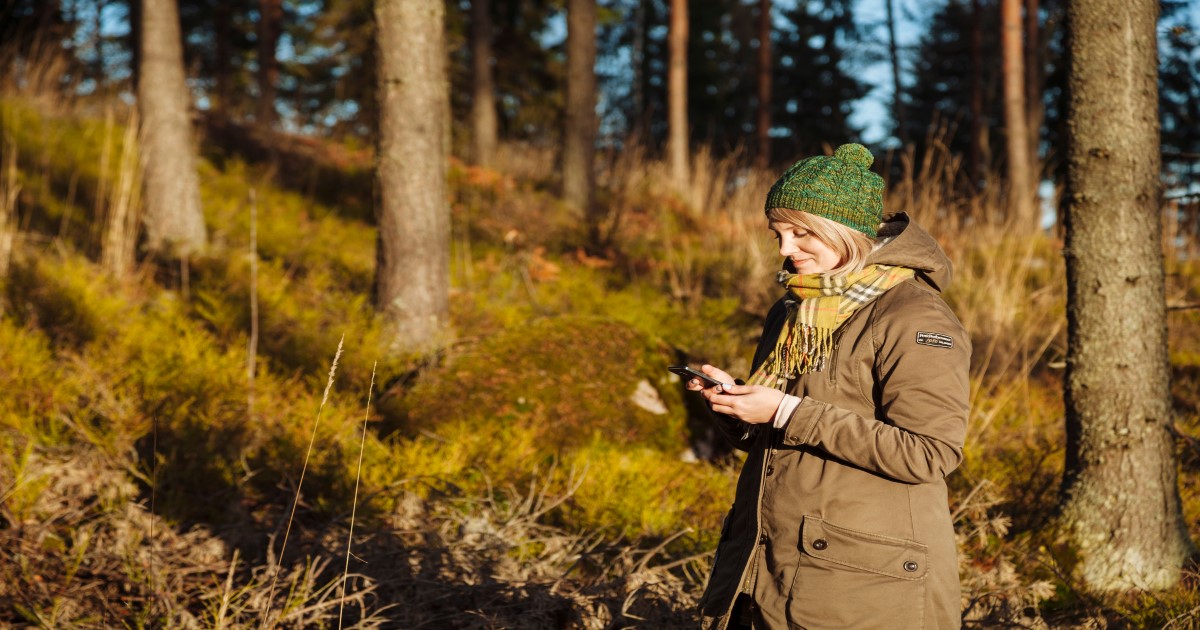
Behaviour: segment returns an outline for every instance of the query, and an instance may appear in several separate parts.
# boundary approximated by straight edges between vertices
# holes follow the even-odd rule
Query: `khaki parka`
[[[823,371],[804,374],[789,384],[789,393],[803,399],[783,429],[751,425],[714,413],[716,424],[736,447],[748,453],[736,489],[734,505],[725,518],[709,583],[700,604],[704,628],[726,629],[737,593],[752,593],[760,612],[755,625],[773,629],[951,629],[961,627],[957,553],[944,478],[960,463],[968,413],[970,341],[963,327],[938,294],[950,284],[950,262],[933,238],[902,213],[887,218],[879,236],[896,235],[870,255],[868,263],[902,265],[918,271],[915,277],[896,286],[854,314],[835,331],[831,354]],[[756,369],[773,347],[787,312],[782,299],[770,310],[753,364]]]

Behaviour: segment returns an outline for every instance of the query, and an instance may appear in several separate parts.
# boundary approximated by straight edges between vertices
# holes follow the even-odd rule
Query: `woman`
[[[701,369],[724,384],[705,388],[694,378],[686,386],[703,394],[727,438],[748,454],[738,482],[734,505],[725,520],[701,610],[705,628],[897,629],[958,628],[961,624],[956,546],[944,479],[960,462],[968,412],[970,343],[964,329],[939,295],[950,281],[950,262],[934,240],[904,214],[882,218],[882,179],[868,169],[874,159],[864,146],[848,143],[829,156],[812,157],[794,164],[773,186],[765,201],[770,230],[775,234],[785,264],[778,281],[788,290],[769,312],[747,385],[709,364]]]

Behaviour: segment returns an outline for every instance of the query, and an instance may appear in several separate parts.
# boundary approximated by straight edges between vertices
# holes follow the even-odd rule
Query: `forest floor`
[[[531,628],[690,627],[741,460],[718,440],[666,364],[711,362],[743,375],[774,289],[775,252],[760,209],[773,175],[698,151],[687,195],[668,193],[666,167],[636,148],[600,157],[599,202],[605,211],[602,246],[589,243],[582,223],[558,200],[554,151],[506,145],[498,171],[451,163],[452,241],[451,312],[455,334],[435,356],[388,356],[384,331],[371,306],[375,259],[370,151],[350,145],[203,121],[200,171],[210,248],[179,266],[141,261],[125,270],[108,255],[136,222],[137,158],[127,112],[117,104],[79,105],[0,97],[0,201],[16,235],[0,295],[0,625],[51,627],[264,627]],[[1061,241],[997,221],[998,198],[954,194],[957,166],[949,156],[931,156],[919,165],[900,155],[903,176],[891,182],[886,208],[910,213],[939,239],[957,268],[946,298],[973,336],[972,406],[964,464],[948,479],[960,551],[966,627],[1195,627],[1200,624],[1200,573],[1190,567],[1181,586],[1166,593],[1089,594],[1071,577],[1071,559],[1051,527],[1064,458],[1062,363],[1065,353],[1065,286]],[[1200,540],[1200,301],[1199,246],[1166,226],[1168,321],[1183,505],[1193,538]]]

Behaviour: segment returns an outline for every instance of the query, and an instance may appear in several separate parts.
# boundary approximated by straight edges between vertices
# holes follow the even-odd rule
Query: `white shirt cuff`
[[[803,399],[792,395],[786,394],[778,406],[773,423],[774,428],[780,429],[786,426],[792,415]]]

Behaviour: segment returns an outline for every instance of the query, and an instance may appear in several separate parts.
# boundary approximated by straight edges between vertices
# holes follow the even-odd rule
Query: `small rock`
[[[664,415],[668,413],[668,410],[657,390],[648,380],[642,379],[638,384],[631,398],[632,402],[639,407],[651,413],[658,415]]]

